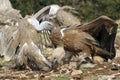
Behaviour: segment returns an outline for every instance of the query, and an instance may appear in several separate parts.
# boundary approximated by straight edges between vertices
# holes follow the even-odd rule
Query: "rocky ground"
[[[67,65],[63,65],[59,67],[58,68],[58,69],[48,72],[33,71],[25,70],[21,70],[21,71],[9,69],[8,65],[12,64],[13,61],[5,62],[3,63],[1,59],[0,62],[1,60],[0,69],[0,80],[22,80],[20,79],[27,80],[120,80],[120,53],[119,38],[119,34],[117,34],[116,48],[117,54],[115,58],[114,60],[113,58],[113,61],[106,62],[102,64],[91,64],[89,63],[82,65],[83,66],[79,69],[77,70],[73,67],[76,67],[76,62],[70,62],[70,64],[69,65],[65,64]]]

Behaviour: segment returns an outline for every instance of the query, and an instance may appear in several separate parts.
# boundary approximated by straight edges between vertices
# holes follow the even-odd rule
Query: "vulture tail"
[[[109,59],[107,58],[111,59],[112,55],[113,54],[103,49],[98,47],[94,47],[95,53],[95,54],[100,56],[106,59]]]

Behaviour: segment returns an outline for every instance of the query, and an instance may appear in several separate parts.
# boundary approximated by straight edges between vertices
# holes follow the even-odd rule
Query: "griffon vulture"
[[[20,50],[18,55],[16,59],[15,65],[14,67],[20,66],[23,65],[27,66],[34,70],[37,66],[38,69],[40,69],[44,70],[44,66],[45,67],[49,69],[52,65],[51,62],[48,61],[44,56],[41,51],[41,49],[39,49],[39,45],[41,45],[40,42],[37,32],[35,30],[32,25],[27,22],[27,19],[22,19],[20,20],[19,21],[19,25],[20,23],[19,29],[20,35],[19,40],[20,38],[20,45],[19,43],[20,47],[19,45]],[[36,67],[33,67],[34,64]]]
[[[37,66],[40,70],[41,69],[46,70],[46,68],[48,69],[52,66],[51,62],[50,62],[46,59],[42,53],[40,47],[39,49],[39,44],[41,44],[39,38],[38,34],[32,25],[28,23],[27,19],[21,17],[19,11],[18,11],[13,8],[12,8],[11,4],[9,0],[0,0],[1,3],[0,8],[0,26],[1,30],[0,35],[1,40],[0,41],[1,45],[0,46],[1,47],[0,52],[0,56],[3,56],[4,59],[8,61],[14,58],[16,58],[14,67],[18,67],[22,65],[29,66],[27,65],[31,65],[28,67],[32,67],[30,68],[35,69],[35,67],[33,67],[33,64]],[[4,14],[2,13],[3,11],[4,13]],[[45,66],[45,69],[44,68]]]
[[[117,29],[117,25],[113,20],[106,16],[102,16],[92,21],[87,24],[81,25],[80,20],[75,17],[70,13],[70,14],[67,12],[70,12],[71,8],[66,7],[68,8],[63,7],[57,8],[55,11],[56,17],[53,17],[53,19],[50,19],[49,16],[44,16],[49,13],[50,7],[51,6],[48,6],[44,8],[37,13],[37,17],[35,13],[35,16],[34,16],[37,20],[41,22],[41,18],[43,22],[45,19],[47,17],[47,20],[52,22],[52,24],[46,23],[45,24],[53,26],[55,26],[57,29],[54,28],[54,29],[50,35],[51,40],[54,45],[57,46],[63,46],[66,51],[74,52],[73,54],[81,52],[84,52],[93,56],[96,55],[100,56],[106,59],[111,59],[115,57],[115,53],[114,42],[116,34]],[[60,28],[60,26],[64,26],[67,28]],[[70,26],[68,29],[67,26]],[[70,15],[68,16],[68,13]],[[65,17],[67,16],[69,17]]]
[[[114,42],[116,35],[117,29],[117,25],[113,20],[106,16],[102,16],[88,23],[87,24],[69,27],[63,28],[62,29],[60,28],[54,29],[50,35],[50,38],[52,42],[56,47],[61,46],[63,46],[65,51],[68,51],[74,53],[71,55],[75,55],[79,53],[80,52],[84,52],[86,56],[87,55],[91,55],[92,57],[95,56],[100,56],[105,59],[108,60],[106,59],[111,59],[115,57],[116,51],[115,53]]]
[[[1,47],[0,51],[0,55],[3,56],[4,56],[4,60],[8,61],[15,55],[16,49],[19,44],[19,40],[18,35],[19,37],[18,28],[18,19],[22,18],[21,13],[20,15],[19,10],[14,9],[11,4],[9,0],[0,0],[0,30],[1,28],[0,37],[1,35],[0,40],[0,47]]]

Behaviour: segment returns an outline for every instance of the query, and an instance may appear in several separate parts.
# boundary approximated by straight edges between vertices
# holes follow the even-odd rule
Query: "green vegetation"
[[[13,60],[2,62],[0,63],[0,67],[6,66],[10,65],[14,63],[14,59],[11,59]]]
[[[106,15],[114,19],[119,19],[120,17],[120,0],[11,0],[12,3],[14,8],[21,10],[22,15],[25,16],[27,14],[31,14],[35,13],[42,8],[47,5],[53,4],[57,4],[61,6],[65,5],[69,5],[75,8],[79,11],[80,15],[80,18],[85,21],[88,21],[93,19],[102,15]]]
[[[70,80],[70,76],[71,75],[68,74],[64,75],[56,77],[50,77],[50,80]],[[49,80],[49,79],[48,78],[48,80]]]

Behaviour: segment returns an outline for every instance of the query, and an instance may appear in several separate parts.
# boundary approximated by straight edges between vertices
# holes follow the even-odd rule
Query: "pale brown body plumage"
[[[85,54],[85,56],[91,56],[89,55],[95,56],[93,55],[106,56],[110,56],[110,53],[98,47],[99,46],[100,46],[98,42],[90,35],[87,33],[81,31],[81,32],[73,29],[72,30],[68,30],[64,31],[64,36],[61,40],[61,36],[58,37],[59,33],[58,36],[57,33],[53,33],[56,34],[56,36],[52,37],[51,36],[51,40],[55,39],[54,40],[53,44],[57,45],[58,46],[64,46],[64,49],[68,51],[73,52],[73,55],[76,55],[80,52],[84,52]],[[56,40],[55,37],[57,38]]]
[[[117,25],[114,21],[109,18],[105,16],[102,16],[93,21],[87,24],[81,26],[77,26],[73,28],[62,31],[64,32],[64,36],[63,38],[60,32],[60,29],[58,29],[54,30],[51,34],[51,37],[50,37],[52,41],[55,46],[63,46],[65,50],[72,52],[74,52],[73,55],[76,53],[83,52],[84,52],[93,56],[96,55],[97,55],[101,56],[106,59],[110,58],[110,59],[114,57],[115,55],[114,40],[116,35]]]
[[[45,70],[42,68],[47,67],[49,69],[50,66],[51,68],[51,63],[45,58],[41,51],[39,47],[40,41],[38,37],[39,37],[37,33],[32,25],[28,23],[26,19],[23,19],[19,21],[20,26],[19,27],[19,32],[20,32],[19,36],[20,42],[19,41],[20,45],[20,50],[16,59],[15,66],[12,67],[18,67],[24,65],[29,69],[30,68],[34,70],[35,70],[36,68],[41,69]]]

